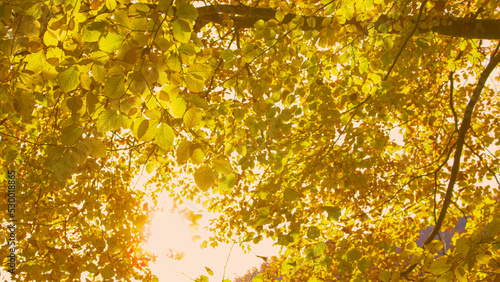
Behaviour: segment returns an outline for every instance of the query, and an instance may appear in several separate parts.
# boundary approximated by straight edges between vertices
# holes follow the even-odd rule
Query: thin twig
[[[414,27],[412,31],[406,38],[403,44],[397,54],[392,65],[390,67],[386,75],[383,80],[386,81],[389,76],[391,72],[398,60],[401,54],[409,40],[411,38],[418,28],[423,11],[424,8],[427,2],[427,0],[426,0],[422,2],[422,3],[419,10],[419,14],[416,22]]]
[[[233,243],[228,254],[228,256],[226,260],[226,262],[224,266],[223,273],[222,281],[224,281],[225,277],[226,268],[229,261],[230,256],[233,248],[235,244],[236,243]]]

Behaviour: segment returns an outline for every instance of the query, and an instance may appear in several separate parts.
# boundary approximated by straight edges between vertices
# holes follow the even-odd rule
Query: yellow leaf
[[[186,103],[182,97],[177,97],[170,101],[171,102],[167,105],[169,106],[168,108],[171,115],[176,118],[179,118],[183,116],[186,110]]]
[[[124,95],[125,89],[125,78],[122,76],[118,77],[112,77],[107,79],[104,87],[103,94],[107,97],[111,99],[115,99],[119,98]]]
[[[106,132],[115,129],[118,123],[118,115],[116,111],[111,109],[110,109],[103,111],[99,116],[97,120],[97,127],[98,131],[102,132]]]
[[[177,163],[182,164],[186,162],[189,158],[189,150],[191,143],[190,141],[182,141],[177,147],[176,155],[177,157]]]
[[[196,164],[201,164],[203,161],[205,157],[205,155],[202,149],[201,148],[197,148],[195,149],[194,149],[191,155],[191,160]]]
[[[99,46],[100,50],[101,50],[108,53],[112,53],[116,51],[120,46],[121,45],[123,40],[122,36],[116,33],[109,32],[105,37],[100,39],[99,42]]]
[[[142,141],[144,142],[148,142],[152,140],[155,137],[157,133],[157,123],[146,119],[143,119],[139,124],[137,128],[137,132],[136,137]]]
[[[191,37],[191,28],[189,24],[185,21],[181,19],[178,19],[173,22],[173,28],[172,32],[175,39],[180,42],[185,43],[189,42],[189,41]]]
[[[194,7],[191,5],[187,3],[183,3],[177,8],[176,15],[177,17],[187,19],[193,21],[197,19],[198,15],[198,10]]]
[[[77,67],[73,66],[60,73],[57,77],[58,83],[62,91],[67,92],[74,91],[79,84],[80,82],[80,74]]]
[[[96,82],[100,83],[104,82],[106,76],[106,72],[105,67],[99,64],[94,64],[91,69],[92,79],[93,77]]]
[[[113,10],[117,7],[117,3],[116,0],[106,0],[105,3],[106,6],[108,10],[112,11]]]
[[[202,118],[201,109],[200,109],[193,107],[194,108],[190,108],[185,114],[183,118],[184,125],[186,129],[193,129],[201,122]]]
[[[169,125],[162,123],[159,127],[158,131],[157,131],[155,139],[157,143],[161,148],[165,150],[169,150],[172,147],[175,135],[173,130]]]
[[[202,191],[206,191],[214,184],[215,180],[215,175],[213,171],[209,166],[205,165],[204,165],[199,168],[198,168],[194,174],[194,179],[196,184]]]
[[[213,167],[220,173],[224,175],[229,174],[233,172],[233,170],[229,161],[224,159],[213,159],[212,162]]]
[[[429,270],[432,274],[436,275],[440,275],[450,270],[451,265],[447,263],[447,258],[445,257],[440,257],[435,260],[435,261],[431,263]]]
[[[43,41],[46,46],[57,46],[59,43],[59,41],[57,37],[52,31],[48,30],[44,33],[43,40]]]
[[[284,11],[279,10],[275,13],[275,17],[279,22],[283,21],[283,20],[285,16],[286,15],[282,12]]]

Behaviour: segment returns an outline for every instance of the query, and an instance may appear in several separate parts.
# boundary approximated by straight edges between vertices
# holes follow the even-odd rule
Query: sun
[[[190,232],[186,220],[181,215],[173,213],[163,208],[163,210],[155,214],[150,224],[150,229],[149,231],[151,235],[146,242],[144,249],[159,257],[164,256],[170,257],[174,259],[181,259],[185,253],[187,251],[192,248],[191,238],[194,234]]]

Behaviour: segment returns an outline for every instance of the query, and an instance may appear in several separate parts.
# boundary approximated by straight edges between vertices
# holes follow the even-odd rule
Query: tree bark
[[[197,8],[199,15],[194,26],[194,30],[198,31],[208,23],[224,24],[224,16],[229,16],[233,19],[235,28],[252,28],[258,20],[262,20],[267,21],[275,18],[276,10],[269,8],[256,8],[240,5],[221,5],[202,6]],[[419,33],[435,32],[444,36],[458,37],[472,39],[479,39],[500,40],[500,19],[472,19],[452,17],[447,17],[440,20],[441,24],[430,28],[418,28]],[[317,23],[314,29],[319,30],[324,28],[320,23],[327,17],[321,17],[315,16],[316,22]],[[281,23],[287,24],[296,17],[296,14],[287,14]],[[344,23],[354,25],[359,28],[363,26],[362,22],[358,21],[354,18]],[[376,28],[383,23],[387,23],[389,19],[381,17],[378,21],[374,23]],[[305,23],[302,29],[311,29]],[[392,33],[400,33],[393,30]]]

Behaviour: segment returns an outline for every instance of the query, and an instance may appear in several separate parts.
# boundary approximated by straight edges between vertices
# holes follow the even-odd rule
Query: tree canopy
[[[210,226],[215,235],[205,244],[258,242],[268,236],[287,249],[268,269],[286,281],[303,281],[428,279],[470,281],[500,276],[500,210],[497,202],[500,134],[500,94],[487,83],[500,60],[500,0],[457,1],[322,0],[318,1],[213,1],[127,0],[85,1],[73,0],[31,1],[11,0],[0,3],[0,161],[3,169],[16,170],[16,275],[23,281],[68,281],[86,276],[90,281],[108,281],[134,278],[150,282],[155,277],[147,267],[151,257],[139,247],[146,236],[144,228],[152,209],[142,204],[146,192],[132,188],[129,181],[143,169],[153,174],[150,181],[151,193],[168,191],[177,202],[191,200],[203,203],[209,210],[223,215]],[[460,218],[467,218],[466,231],[453,237],[452,248],[444,250],[438,232],[453,228]],[[420,229],[435,226],[422,247],[416,245]],[[8,176],[4,172],[2,190],[7,191]],[[2,253],[9,253],[10,245],[3,244]]]

